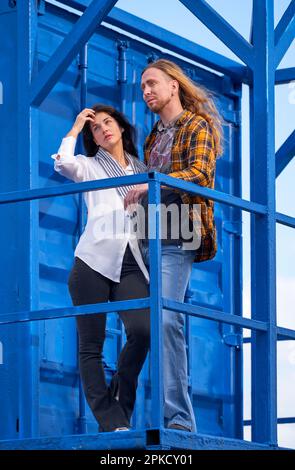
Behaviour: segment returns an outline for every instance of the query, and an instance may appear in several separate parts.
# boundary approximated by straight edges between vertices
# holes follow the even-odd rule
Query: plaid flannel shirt
[[[201,185],[205,187],[214,188],[216,161],[216,153],[214,149],[214,143],[212,130],[207,122],[204,118],[186,110],[175,123],[176,130],[172,147],[171,154],[172,172],[168,175]],[[211,200],[181,192],[182,203],[189,205],[190,217],[197,227],[201,225],[201,242],[200,246],[196,252],[195,262],[205,261],[211,259],[215,256],[217,249],[216,230],[214,218],[214,202]],[[146,140],[144,147],[145,163],[148,163],[150,155],[157,133],[157,122]],[[198,211],[194,210],[193,204],[200,205],[201,221]]]

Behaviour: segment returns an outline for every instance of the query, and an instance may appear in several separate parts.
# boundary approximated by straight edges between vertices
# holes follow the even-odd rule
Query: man
[[[158,171],[205,187],[214,188],[216,157],[222,153],[221,140],[222,134],[221,119],[209,94],[206,90],[195,85],[176,64],[167,60],[161,59],[148,65],[142,72],[141,85],[144,100],[151,111],[158,114],[160,118],[147,138],[144,146],[145,160],[149,171]],[[168,222],[166,239],[162,239],[162,296],[183,303],[193,263],[212,259],[217,251],[213,201],[165,188],[161,190],[161,202],[166,208],[172,205],[179,208],[188,207],[190,231],[193,235],[192,240],[187,241],[183,236],[180,226],[176,236],[173,224]],[[188,394],[186,345],[184,331],[184,315],[163,309],[164,413],[166,428],[196,432],[196,425],[192,405]],[[125,206],[141,201],[143,205],[147,205],[147,185],[141,185],[127,193]],[[149,265],[147,244],[143,241],[143,251]],[[178,220],[181,226],[182,216]],[[195,239],[200,242],[194,245]]]

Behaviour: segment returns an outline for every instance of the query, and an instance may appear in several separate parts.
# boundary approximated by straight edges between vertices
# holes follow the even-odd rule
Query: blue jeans
[[[186,427],[196,433],[196,424],[192,406],[188,393],[188,380],[187,363],[186,344],[184,332],[185,319],[183,314],[165,309],[163,309],[163,362],[164,366],[163,375],[164,397],[164,416],[165,426],[168,427],[173,424],[178,424]],[[162,296],[172,300],[183,302],[191,273],[195,252],[190,250],[183,250],[181,246],[173,245],[162,245]],[[147,245],[143,245],[142,252],[145,263],[149,266],[149,253]]]

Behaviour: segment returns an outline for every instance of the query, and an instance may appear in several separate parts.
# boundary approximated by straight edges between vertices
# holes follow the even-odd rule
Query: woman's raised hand
[[[72,136],[76,138],[82,130],[84,126],[87,121],[94,122],[95,116],[95,112],[94,110],[89,108],[85,108],[78,114],[72,128],[66,137]]]

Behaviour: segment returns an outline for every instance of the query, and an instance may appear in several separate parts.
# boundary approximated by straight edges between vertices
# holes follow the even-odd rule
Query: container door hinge
[[[236,349],[241,349],[242,345],[242,337],[240,334],[236,334],[232,333],[233,334],[229,334],[223,335],[223,339],[224,343],[225,344],[232,347],[236,347]]]
[[[231,234],[238,236],[238,237],[242,235],[242,225],[240,221],[236,222],[224,221],[222,225],[224,230]]]

